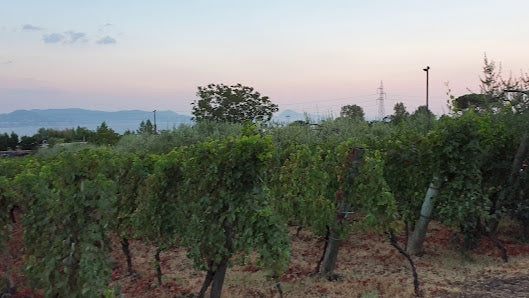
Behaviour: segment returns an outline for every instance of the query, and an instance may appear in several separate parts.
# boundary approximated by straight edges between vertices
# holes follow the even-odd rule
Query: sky
[[[361,106],[369,118],[378,115],[377,89],[382,81],[386,96],[383,102],[386,115],[392,114],[394,104],[402,101],[410,112],[425,104],[426,74],[422,69],[429,65],[429,107],[436,114],[448,113],[447,93],[457,96],[478,91],[484,55],[502,65],[504,76],[529,71],[529,0],[383,1],[240,0],[206,1],[134,1],[0,0],[0,114],[22,109],[77,108],[108,111],[131,110],[169,110],[190,115],[197,88],[211,83],[240,84],[252,87],[278,105],[281,111],[288,109],[323,116],[337,116],[342,106],[352,104]]]

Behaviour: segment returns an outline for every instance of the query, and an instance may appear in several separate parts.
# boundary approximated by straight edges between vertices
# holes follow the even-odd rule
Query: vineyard
[[[46,149],[33,156],[0,159],[0,248],[2,252],[0,288],[5,295],[59,297],[139,297],[205,297],[225,297],[364,296],[446,296],[518,293],[529,288],[527,277],[529,249],[524,243],[529,237],[529,189],[527,164],[529,160],[529,120],[527,114],[504,108],[493,113],[476,110],[461,111],[436,119],[427,111],[400,121],[370,122],[344,117],[323,121],[317,125],[302,122],[284,126],[201,123],[155,134],[126,136],[112,147],[86,145]],[[510,282],[514,293],[503,287]]]

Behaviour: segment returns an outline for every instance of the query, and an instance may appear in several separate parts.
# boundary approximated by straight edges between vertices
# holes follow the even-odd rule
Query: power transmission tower
[[[378,105],[378,120],[381,121],[383,120],[385,116],[384,101],[386,94],[383,89],[383,83],[381,80],[380,86],[377,90],[378,98],[377,97]]]

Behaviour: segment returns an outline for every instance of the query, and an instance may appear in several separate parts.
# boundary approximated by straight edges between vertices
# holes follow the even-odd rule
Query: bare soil
[[[299,237],[294,236],[297,229],[292,228],[292,257],[290,266],[286,273],[278,279],[271,279],[265,271],[250,263],[243,263],[239,260],[233,260],[233,265],[228,271],[223,290],[223,297],[279,297],[278,285],[286,297],[414,297],[412,274],[407,260],[396,251],[382,235],[367,235],[360,232],[353,232],[340,249],[336,273],[340,276],[337,281],[329,281],[313,273],[324,244],[323,240],[306,230],[302,230]],[[518,229],[511,224],[502,229],[499,238],[508,251],[509,263],[503,263],[499,251],[489,239],[483,239],[477,249],[467,254],[462,254],[456,249],[452,230],[432,221],[425,244],[424,256],[414,258],[419,276],[420,286],[425,297],[529,297],[529,246],[518,241]],[[158,285],[153,264],[155,249],[139,240],[130,240],[133,267],[136,273],[132,275],[127,274],[126,261],[118,241],[113,237],[114,249],[111,256],[118,262],[112,273],[112,286],[128,297],[194,297],[199,291],[206,273],[194,269],[184,250],[176,248],[161,253],[163,284]],[[8,254],[0,257],[0,275],[3,280],[9,267],[12,282],[16,286],[12,291],[13,297],[42,297],[42,291],[30,289],[21,269],[24,265],[24,252],[22,226],[16,223],[9,246]]]

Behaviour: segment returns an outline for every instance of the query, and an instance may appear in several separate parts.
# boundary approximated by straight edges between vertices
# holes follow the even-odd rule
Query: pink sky
[[[376,92],[382,80],[387,94],[385,109],[389,115],[395,102],[402,100],[411,112],[425,101],[425,72],[421,69],[430,65],[430,107],[437,115],[447,111],[447,81],[455,96],[466,94],[468,88],[477,92],[484,52],[493,60],[502,62],[504,73],[516,75],[529,69],[529,57],[526,53],[529,43],[529,21],[529,1],[482,1],[427,3],[413,1],[369,3],[350,1],[327,3],[316,1],[271,1],[263,4],[229,1],[221,5],[209,2],[149,4],[137,1],[80,3],[59,1],[22,1],[11,2],[0,13],[0,93],[0,114],[19,109],[69,108],[73,107],[112,111],[133,109],[152,110],[171,110],[189,115],[191,101],[195,99],[196,87],[211,83],[242,84],[251,86],[279,105],[281,110],[292,109],[301,112],[336,115],[344,104],[359,104],[370,117],[377,114]]]

